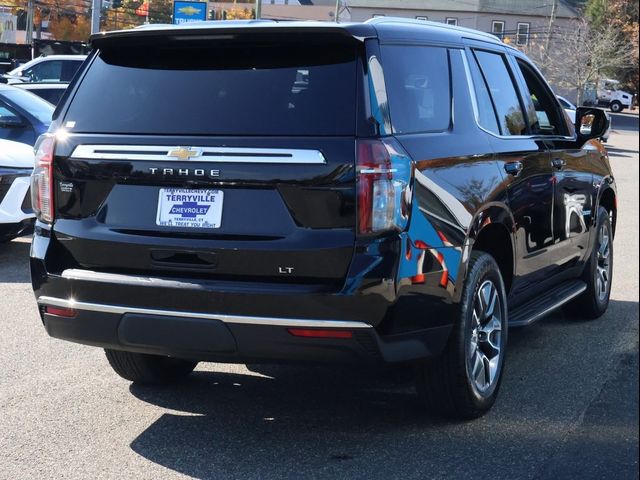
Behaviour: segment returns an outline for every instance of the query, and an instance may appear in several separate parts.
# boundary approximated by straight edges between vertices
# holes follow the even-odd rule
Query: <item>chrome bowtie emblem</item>
[[[187,160],[192,158],[201,156],[202,150],[197,148],[189,147],[181,147],[174,150],[168,152],[168,157],[174,157],[180,160]]]

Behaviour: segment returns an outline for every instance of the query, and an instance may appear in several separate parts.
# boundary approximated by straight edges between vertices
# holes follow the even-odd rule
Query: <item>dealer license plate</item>
[[[220,228],[221,223],[223,200],[223,191],[219,190],[193,189],[160,189],[159,194],[156,221],[157,226],[211,229]]]

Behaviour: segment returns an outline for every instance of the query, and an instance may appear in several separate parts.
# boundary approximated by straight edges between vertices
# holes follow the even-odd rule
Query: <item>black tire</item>
[[[619,113],[623,111],[624,107],[623,106],[619,101],[613,101],[612,103],[611,101],[610,108],[611,112],[615,113]]]
[[[166,384],[175,382],[184,379],[193,371],[197,364],[197,362],[190,361],[163,356],[135,353],[115,350],[105,349],[106,356],[112,368],[118,375],[127,380],[138,383],[147,384]]]
[[[565,311],[574,317],[589,320],[598,318],[606,312],[609,304],[613,272],[613,232],[609,212],[603,207],[599,207],[597,214],[596,239],[582,278],[588,286],[585,292],[568,304]],[[597,268],[603,266],[607,259],[607,275],[608,279],[606,289],[602,290],[598,278],[603,272]],[[603,253],[600,234],[603,228],[606,232],[608,253]]]
[[[422,402],[432,412],[451,418],[467,420],[479,417],[486,413],[494,404],[500,387],[507,342],[507,308],[505,287],[500,271],[493,257],[483,252],[473,252],[471,258],[456,321],[444,352],[440,357],[418,365],[416,387]],[[481,343],[475,325],[474,312],[480,289],[486,286],[488,281],[495,286],[495,300],[500,309],[501,319],[501,326],[499,338],[493,341],[499,345],[499,355],[496,363],[498,369],[485,390],[481,390],[472,377],[471,350],[478,350]]]

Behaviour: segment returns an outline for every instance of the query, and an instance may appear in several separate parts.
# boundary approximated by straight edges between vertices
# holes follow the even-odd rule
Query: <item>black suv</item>
[[[418,391],[426,406],[449,415],[470,419],[488,411],[496,398],[503,370],[508,328],[530,324],[565,303],[585,317],[599,317],[607,308],[611,286],[612,245],[616,216],[616,190],[605,150],[595,141],[608,127],[601,109],[579,109],[574,127],[540,73],[523,54],[487,34],[444,25],[387,18],[356,24],[249,22],[207,22],[177,27],[157,26],[92,36],[94,51],[58,106],[50,132],[39,140],[32,188],[38,220],[31,252],[32,281],[45,328],[51,336],[104,348],[115,372],[134,382],[168,382],[187,376],[199,361],[239,363],[293,362],[403,364],[416,367]]]

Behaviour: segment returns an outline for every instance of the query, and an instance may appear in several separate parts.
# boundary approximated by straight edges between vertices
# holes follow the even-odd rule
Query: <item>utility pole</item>
[[[92,4],[91,27],[91,34],[95,34],[100,32],[100,17],[102,4],[102,0],[92,0]]]
[[[545,44],[545,55],[548,55],[548,51],[550,46],[550,41],[555,21],[556,14],[557,10],[557,0],[553,0],[552,9],[549,24],[546,41]]]
[[[33,34],[34,12],[34,0],[28,0],[27,9],[26,32],[26,43],[31,45],[33,41]]]
[[[255,15],[256,19],[260,19],[262,14],[261,9],[262,11],[262,4],[261,0],[256,0],[255,13]]]

